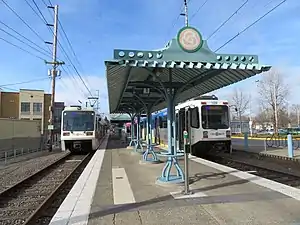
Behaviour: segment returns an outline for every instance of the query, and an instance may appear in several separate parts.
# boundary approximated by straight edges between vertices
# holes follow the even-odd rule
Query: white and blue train
[[[95,110],[92,108],[83,108],[80,106],[71,106],[65,108],[62,113],[61,126],[61,147],[63,151],[68,150],[72,152],[86,152],[93,151],[97,150],[101,143],[101,140],[104,136],[106,132],[108,124],[101,116],[96,114]]]
[[[191,152],[193,155],[200,156],[205,154],[212,149],[216,148],[222,148],[227,151],[230,151],[231,147],[230,113],[230,110],[228,105],[228,101],[220,100],[215,96],[201,96],[192,100],[180,104],[175,107],[176,113],[176,121],[177,133],[176,140],[180,149],[183,149],[183,131],[186,130],[189,132],[191,143]],[[157,144],[168,144],[167,115],[167,109],[163,110],[152,114],[151,126],[152,132],[153,142]],[[145,139],[146,135],[146,118],[143,118],[141,122],[142,128],[142,138]]]

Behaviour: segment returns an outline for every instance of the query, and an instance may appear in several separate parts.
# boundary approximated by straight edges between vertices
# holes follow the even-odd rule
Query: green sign
[[[184,131],[183,134],[184,139],[188,139],[189,135],[188,137],[188,132],[186,131]]]
[[[196,52],[201,48],[203,44],[203,40],[201,35],[199,31],[196,29],[192,27],[184,27],[178,32],[177,39],[179,46],[185,51],[191,53]]]

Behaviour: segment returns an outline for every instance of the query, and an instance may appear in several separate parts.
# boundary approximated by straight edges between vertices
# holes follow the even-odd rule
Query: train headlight
[[[63,132],[63,136],[70,136],[70,132]]]
[[[203,138],[208,138],[208,131],[203,131]]]
[[[86,131],[86,136],[92,136],[93,134],[93,132],[88,131],[87,133]]]
[[[226,137],[229,138],[231,137],[231,133],[228,129],[226,132]]]

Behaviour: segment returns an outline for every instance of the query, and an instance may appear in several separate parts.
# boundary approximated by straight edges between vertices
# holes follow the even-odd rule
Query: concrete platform
[[[157,225],[204,224],[226,224],[230,225],[255,224],[300,224],[300,190],[283,185],[246,173],[242,172],[197,158],[191,157],[190,172],[191,188],[195,194],[186,198],[177,194],[183,187],[162,187],[154,184],[161,171],[164,164],[144,165],[139,164],[140,156],[131,155],[129,150],[119,141],[114,140],[109,142],[106,150],[102,149],[97,152],[89,165],[65,200],[50,224],[80,224],[97,225],[126,224],[130,225],[149,224]]]

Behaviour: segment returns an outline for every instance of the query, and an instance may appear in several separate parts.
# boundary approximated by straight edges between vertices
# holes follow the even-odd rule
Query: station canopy
[[[211,51],[199,32],[194,27],[185,27],[179,31],[177,37],[173,39],[162,49],[150,51],[146,50],[134,50],[114,49],[114,59],[109,61],[105,61],[109,101],[110,113],[114,113],[123,112],[132,107],[140,108],[146,105],[151,106],[151,112],[156,111],[167,107],[167,102],[163,95],[169,89],[173,89],[176,94],[174,104],[188,100],[197,96],[205,94],[243,80],[265,71],[267,71],[272,67],[267,65],[259,65],[258,55],[240,54],[221,54]]]

